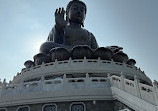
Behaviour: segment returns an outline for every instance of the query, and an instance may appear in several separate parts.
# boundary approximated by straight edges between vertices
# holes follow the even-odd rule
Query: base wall
[[[30,111],[42,111],[43,106],[46,105],[51,104],[55,104],[57,107],[57,111],[70,111],[70,108],[73,103],[75,104],[76,103],[83,103],[85,105],[85,109],[87,109],[84,111],[115,111],[120,110],[126,108],[128,108],[127,106],[116,100],[114,101],[110,100],[106,101],[108,100],[104,101],[106,100],[103,100],[99,101],[86,101],[70,102],[58,102],[54,103],[54,102],[45,103],[35,104],[29,104],[24,106],[28,106],[30,107]],[[24,105],[22,105],[20,106],[14,106],[6,107],[7,111],[17,111],[18,108],[22,106]],[[132,111],[135,111],[133,110],[129,108]]]

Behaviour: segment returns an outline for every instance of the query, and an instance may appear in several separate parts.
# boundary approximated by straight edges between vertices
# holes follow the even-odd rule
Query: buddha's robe
[[[74,46],[81,45],[86,45],[93,49],[99,48],[98,47],[98,45],[96,40],[93,34],[86,30],[87,29],[79,28],[73,28],[69,25],[64,28],[65,29],[58,28],[55,26],[54,26],[49,34],[48,39],[47,37],[47,42],[45,42],[45,43],[41,45],[40,50],[40,52],[48,53],[52,48],[58,47],[62,47],[68,49],[70,49],[74,47]]]
[[[99,48],[98,47],[98,45],[95,38],[93,34],[86,30],[87,29],[79,28],[78,29],[76,28],[74,29],[68,26],[66,28],[62,29],[58,29],[55,27],[54,26],[50,33],[48,37],[47,41],[53,41],[55,43],[66,45],[71,47],[72,45],[72,47],[78,45],[87,45],[93,49]]]

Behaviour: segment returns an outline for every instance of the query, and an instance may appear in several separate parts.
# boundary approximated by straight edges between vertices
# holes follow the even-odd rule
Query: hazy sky
[[[157,63],[158,63],[158,25],[158,0],[83,0],[87,5],[88,9],[85,22],[85,29],[86,29],[94,34],[98,42],[99,46],[106,46],[117,45],[123,47],[124,49],[123,51],[128,54],[129,58],[134,58],[137,62],[136,66],[141,68],[146,74],[149,77],[153,80],[154,79],[158,80],[158,73],[157,71],[158,67]],[[0,77],[2,80],[7,77],[7,81],[11,80],[17,73],[22,71],[20,70],[24,67],[23,63],[27,60],[33,60],[33,56],[39,52],[39,48],[41,43],[45,42],[49,33],[51,29],[54,25],[54,13],[56,8],[61,7],[65,8],[67,4],[70,0],[0,0],[0,63]]]

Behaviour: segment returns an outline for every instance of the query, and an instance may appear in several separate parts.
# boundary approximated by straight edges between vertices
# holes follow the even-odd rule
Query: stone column
[[[112,67],[116,66],[115,65],[115,63],[113,59],[112,58],[111,63]]]
[[[44,83],[45,79],[43,75],[41,78],[41,91],[45,90],[44,89],[45,81]]]
[[[124,83],[125,75],[124,76],[123,72],[120,73],[121,77],[121,89],[125,91],[125,81]]]
[[[123,71],[124,71],[126,67],[126,63],[124,62],[123,61],[122,70]]]
[[[56,68],[58,64],[57,58],[56,60],[55,58],[54,67]]]
[[[86,87],[89,87],[90,86],[90,82],[89,75],[90,74],[86,73],[86,82],[85,80]]]
[[[66,75],[65,73],[63,76],[63,81],[62,85],[63,89],[66,89],[67,87],[67,82],[66,78],[67,80]]]
[[[139,85],[140,81],[136,75],[135,74],[134,79],[135,84],[134,84],[136,88],[137,89],[135,89],[137,93],[137,97],[141,98],[140,89]]]
[[[21,80],[19,86],[19,88],[18,93],[22,93],[24,82],[24,80]]]
[[[70,68],[71,66],[72,58],[70,57],[68,61],[69,65]]]
[[[6,80],[5,78],[2,84],[2,90],[1,95],[3,95],[5,93],[6,89],[6,84],[7,86]]]
[[[85,56],[83,62],[83,67],[86,67],[87,65],[87,58]]]
[[[110,88],[111,86],[111,75],[108,73],[107,81],[109,86]]]
[[[153,86],[153,91],[155,102],[155,103],[158,108],[158,82],[155,80],[154,79]]]
[[[99,56],[97,62],[98,60],[98,67],[100,67],[102,63],[101,58]]]

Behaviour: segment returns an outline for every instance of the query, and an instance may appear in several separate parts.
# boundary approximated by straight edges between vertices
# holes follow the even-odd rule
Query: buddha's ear
[[[81,23],[81,26],[84,27],[84,23]]]
[[[69,22],[69,19],[67,15],[66,16],[66,21]]]
[[[82,27],[84,27],[84,21],[86,16],[84,16],[83,22],[81,24]]]

